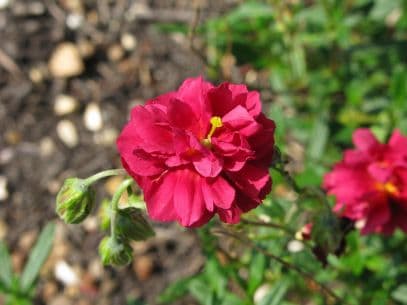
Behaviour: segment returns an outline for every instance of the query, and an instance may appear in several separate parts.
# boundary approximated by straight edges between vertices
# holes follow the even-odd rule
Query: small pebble
[[[91,131],[97,131],[101,129],[103,125],[102,116],[101,111],[97,103],[90,103],[86,108],[84,115],[84,121],[86,128],[90,130]]]
[[[3,9],[5,9],[10,5],[11,1],[9,0],[0,0],[0,10]]]
[[[109,195],[113,196],[120,184],[123,182],[123,178],[119,176],[111,176],[113,177],[108,178],[105,183],[105,189],[108,193]]]
[[[66,297],[61,295],[58,295],[48,303],[46,304],[53,305],[73,305],[74,303],[74,301],[72,301]]]
[[[78,145],[79,139],[77,131],[75,126],[71,121],[67,120],[62,120],[57,124],[57,128],[56,128],[58,136],[65,145],[71,148],[72,148]]]
[[[114,61],[118,61],[123,58],[124,54],[124,50],[123,49],[120,45],[116,44],[111,46],[110,46],[107,51],[107,55],[110,60],[116,62]]]
[[[96,216],[88,216],[83,223],[84,229],[88,232],[96,232],[99,227],[98,220]]]
[[[133,269],[137,276],[140,281],[144,281],[148,279],[151,275],[153,270],[154,265],[153,261],[151,257],[147,255],[143,255],[135,258],[133,264]]]
[[[54,274],[57,279],[65,285],[68,286],[73,286],[78,285],[80,281],[78,276],[72,267],[65,261],[62,260],[57,262],[54,270]]]
[[[103,265],[101,263],[100,259],[93,259],[90,263],[88,267],[88,271],[94,279],[98,279],[102,278],[104,271]]]
[[[273,287],[269,284],[264,284],[262,285],[256,289],[256,290],[253,297],[254,301],[254,305],[255,303],[256,305],[262,303],[262,301],[267,294],[269,293],[272,288]]]
[[[21,250],[26,254],[29,252],[37,238],[38,234],[38,233],[36,230],[33,230],[23,233],[18,242],[18,245]]]
[[[301,241],[297,240],[292,240],[288,243],[287,247],[288,251],[292,253],[296,253],[302,251],[304,249],[304,245]]]
[[[116,139],[118,135],[118,131],[116,129],[112,128],[106,128],[99,132],[94,134],[94,137],[93,137],[95,144],[100,145],[106,146],[110,146],[115,143]]]
[[[53,141],[50,137],[44,137],[40,142],[40,153],[42,157],[47,157],[51,155],[55,152],[55,145]]]
[[[55,296],[58,292],[58,288],[56,284],[50,281],[48,282],[46,282],[42,290],[42,296],[47,303],[48,305],[48,301]]]
[[[54,77],[58,77],[63,78],[75,76],[80,75],[84,70],[84,65],[80,53],[74,43],[66,42],[58,45],[52,54],[48,65],[51,73]]]
[[[121,44],[126,51],[131,51],[135,49],[137,45],[137,42],[136,37],[129,33],[124,33],[121,37]]]
[[[45,77],[42,70],[40,68],[34,67],[29,70],[29,77],[33,83],[39,84],[40,83],[44,80]]]
[[[70,14],[69,14],[66,19],[66,24],[69,29],[73,30],[77,30],[83,23],[84,18],[83,15],[74,13]]]
[[[78,101],[73,97],[69,95],[60,94],[62,95],[58,95],[55,99],[54,106],[54,112],[58,115],[60,116],[68,114],[73,112],[77,109],[78,105]]]
[[[91,41],[84,39],[78,41],[78,49],[83,58],[88,58],[92,56],[95,52],[95,47],[92,43]]]
[[[4,176],[0,176],[0,201],[3,201],[7,199],[9,194],[8,195],[7,184],[7,178]]]
[[[0,164],[6,164],[10,162],[13,158],[14,156],[14,152],[12,148],[6,148],[2,150],[0,150]]]

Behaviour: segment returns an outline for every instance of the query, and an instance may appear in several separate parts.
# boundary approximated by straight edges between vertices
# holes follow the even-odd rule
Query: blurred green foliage
[[[267,86],[259,89],[272,93],[272,102],[269,106],[269,115],[277,124],[276,142],[280,149],[295,158],[296,182],[303,186],[319,187],[323,176],[334,162],[338,161],[344,148],[351,146],[351,134],[357,127],[370,127],[382,142],[386,140],[395,127],[407,135],[407,0],[355,0],[283,1],[271,0],[267,1],[245,1],[225,15],[205,23],[198,31],[206,42],[209,77],[222,80],[222,62],[225,56],[234,56],[237,65],[267,76]],[[318,281],[328,283],[349,304],[365,304],[376,305],[407,304],[407,238],[400,230],[392,236],[360,236],[359,231],[354,231],[346,237],[346,250],[342,256],[328,255],[328,265],[324,268],[307,247],[297,252],[287,251],[294,237],[279,230],[263,227],[249,227],[250,237],[265,249],[312,273]],[[207,226],[199,231],[208,261],[201,273],[175,283],[164,292],[159,301],[168,304],[186,294],[192,295],[201,305],[259,304],[263,305],[332,304],[322,296],[313,284],[264,255],[252,250],[240,251],[239,256],[222,263],[219,259],[219,245]],[[297,231],[317,214],[318,203],[311,199],[292,198],[278,173],[273,172],[274,190],[264,204],[252,213]],[[259,290],[265,291],[258,301]]]
[[[8,249],[4,242],[0,241],[0,294],[5,295],[5,305],[29,305],[34,304],[34,298],[36,287],[37,278],[39,277],[40,271],[50,253],[53,244],[55,231],[55,223],[48,223],[43,229],[35,244],[31,250],[23,271],[21,275],[13,273],[12,266],[11,257]]]

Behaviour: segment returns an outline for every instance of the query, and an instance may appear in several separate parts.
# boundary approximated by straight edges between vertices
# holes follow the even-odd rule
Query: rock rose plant
[[[332,171],[325,176],[323,185],[328,194],[334,195],[337,202],[333,210],[339,215],[361,222],[363,234],[376,233],[392,234],[397,227],[407,233],[407,138],[400,134],[398,130],[394,131],[388,143],[383,144],[378,141],[369,129],[357,129],[353,135],[353,141],[355,145],[355,149],[346,150],[342,161],[335,165]]]
[[[200,77],[186,79],[177,90],[161,95],[133,108],[128,122],[124,127],[117,140],[117,146],[124,169],[107,170],[84,179],[76,178],[67,179],[57,197],[56,212],[66,223],[80,223],[91,213],[95,198],[92,186],[97,180],[114,175],[130,176],[123,180],[110,201],[104,200],[100,210],[102,229],[110,228],[110,233],[102,239],[98,250],[105,265],[125,265],[131,262],[133,249],[130,242],[142,240],[155,236],[154,230],[144,217],[145,211],[150,219],[161,222],[178,222],[181,226],[191,228],[203,226],[216,216],[212,231],[233,238],[258,251],[312,281],[324,295],[328,296],[338,304],[344,304],[342,299],[329,287],[315,280],[311,274],[283,259],[267,252],[253,241],[244,229],[246,225],[264,226],[282,230],[301,243],[306,243],[323,266],[327,266],[329,255],[342,255],[346,249],[347,234],[356,227],[361,229],[362,234],[378,233],[391,235],[397,228],[407,233],[407,138],[396,129],[387,143],[380,143],[369,129],[358,129],[353,134],[354,149],[345,150],[343,158],[324,176],[322,189],[299,186],[286,170],[286,158],[274,144],[275,122],[264,115],[259,93],[248,89],[245,85],[225,82],[215,86]],[[280,174],[298,195],[298,210],[303,208],[301,199],[306,198],[318,202],[319,208],[303,221],[286,227],[272,221],[273,215],[242,217],[242,214],[258,207],[270,192],[272,187],[271,168]],[[125,206],[119,205],[119,200],[127,197]],[[335,205],[331,205],[327,195],[334,197]],[[221,222],[229,224],[243,224],[238,226],[223,226]],[[310,215],[304,208],[303,215]]]
[[[143,191],[148,213],[153,220],[162,221],[177,221],[185,227],[196,227],[205,224],[216,214],[226,223],[238,223],[241,214],[258,206],[271,189],[271,179],[269,173],[273,152],[275,123],[262,113],[259,92],[249,91],[245,85],[223,83],[216,87],[199,77],[185,80],[178,90],[168,93],[147,101],[146,106],[136,106],[132,109],[130,120],[116,141],[124,168],[137,182]]]

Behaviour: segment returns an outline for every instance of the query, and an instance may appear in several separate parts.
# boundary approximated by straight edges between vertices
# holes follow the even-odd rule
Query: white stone
[[[55,145],[53,141],[50,137],[46,137],[40,140],[40,153],[42,157],[47,157],[53,154],[55,150]]]
[[[55,99],[54,106],[54,112],[58,115],[60,116],[72,113],[73,112],[77,109],[78,105],[78,101],[73,97],[69,95],[60,94],[62,95],[58,95]]]
[[[7,8],[10,4],[12,2],[9,0],[0,0],[0,10],[3,9]]]
[[[292,253],[296,253],[302,251],[304,249],[304,245],[301,241],[297,240],[292,240],[288,243],[287,247],[288,251]]]
[[[79,137],[75,126],[71,121],[67,120],[62,120],[57,124],[57,128],[56,128],[58,136],[64,144],[71,148],[76,147],[79,141]]]
[[[255,305],[256,304],[260,304],[264,298],[269,292],[272,288],[273,287],[269,284],[264,284],[257,288],[257,289],[255,292],[253,297]],[[258,271],[261,272],[263,271]]]
[[[81,14],[71,13],[73,14],[69,14],[66,19],[66,24],[69,29],[74,30],[78,29],[83,23],[84,18]]]
[[[87,129],[91,131],[98,131],[102,128],[103,124],[102,116],[101,111],[97,103],[90,103],[86,108],[84,115],[84,123]]]
[[[135,36],[129,33],[124,33],[121,37],[121,43],[124,49],[128,51],[130,51],[136,48],[137,44],[137,40],[136,40]]]
[[[55,77],[59,77],[64,78],[69,77],[76,76],[82,73],[84,69],[84,65],[80,53],[74,43],[66,42],[58,45],[52,54],[48,64],[51,74]]]
[[[118,131],[116,129],[112,128],[106,128],[97,133],[95,133],[93,139],[95,144],[99,145],[108,146],[109,146],[115,143],[115,141],[118,135]]]
[[[78,285],[80,281],[79,277],[71,266],[66,262],[62,260],[61,260],[56,263],[55,267],[54,272],[55,277],[66,286],[74,286]]]
[[[8,198],[7,183],[7,178],[4,176],[0,176],[0,201],[6,200]]]

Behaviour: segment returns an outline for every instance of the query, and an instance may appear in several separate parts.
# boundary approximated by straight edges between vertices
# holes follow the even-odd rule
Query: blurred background
[[[100,170],[121,166],[114,143],[133,106],[162,93],[176,89],[186,77],[203,75],[216,83],[223,81],[242,82],[261,92],[265,111],[277,124],[277,145],[291,157],[290,170],[301,185],[320,186],[322,175],[340,158],[342,149],[351,145],[351,132],[360,125],[370,127],[383,142],[395,127],[407,134],[407,0],[397,0],[242,1],[236,0],[41,0],[0,0],[0,238],[9,246],[14,270],[21,271],[42,226],[55,218],[54,207],[55,196],[65,178],[72,176],[86,177]],[[176,225],[155,225],[158,237],[134,244],[135,260],[131,266],[119,269],[101,267],[96,248],[101,237],[98,218],[96,213],[79,226],[67,226],[58,221],[54,246],[50,257],[41,272],[33,303],[57,305],[81,304],[156,304],[159,300],[174,304],[287,304],[323,304],[312,292],[312,283],[305,283],[295,275],[284,281],[279,280],[285,270],[260,257],[244,256],[242,264],[230,264],[207,231],[183,230]],[[321,271],[318,276],[325,280],[343,279],[347,284],[337,284],[344,291],[348,290],[364,304],[407,304],[407,257],[406,239],[399,231],[392,239],[350,237],[347,256],[343,259],[331,258],[336,271]],[[259,212],[289,223],[295,213],[293,195],[277,176],[272,197]],[[236,274],[250,282],[250,264],[258,270],[270,270],[255,278],[246,291],[229,280]],[[119,178],[110,178],[98,190],[98,199],[112,194],[120,182]],[[253,296],[261,288],[271,301],[262,303]],[[269,247],[286,247],[289,240],[268,242]],[[299,250],[292,261],[304,262],[309,258]],[[180,284],[160,297],[168,284]],[[216,281],[215,288],[204,284]]]

